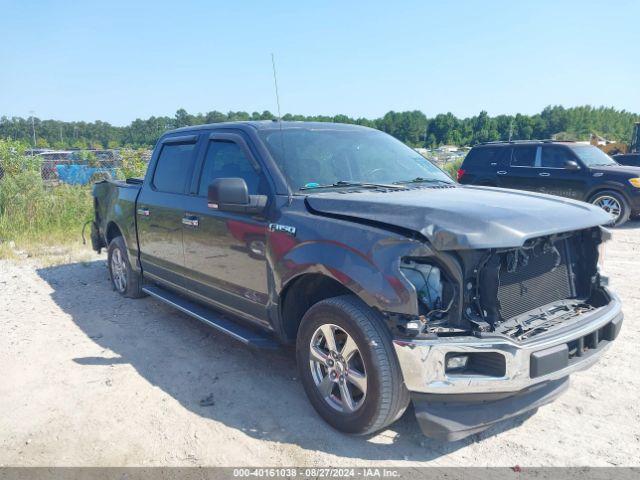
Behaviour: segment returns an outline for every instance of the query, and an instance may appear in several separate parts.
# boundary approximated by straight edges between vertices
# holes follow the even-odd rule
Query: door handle
[[[137,214],[141,216],[150,216],[150,212],[148,208],[145,207],[141,207],[137,209]]]
[[[505,175],[508,173],[505,171],[497,171],[496,173],[499,175]]]
[[[547,177],[550,176],[550,173],[546,172],[541,172],[543,173],[539,173],[539,176],[543,177]]]
[[[182,218],[182,224],[193,227],[198,227],[199,225],[199,220],[197,216],[196,216],[189,215]]]

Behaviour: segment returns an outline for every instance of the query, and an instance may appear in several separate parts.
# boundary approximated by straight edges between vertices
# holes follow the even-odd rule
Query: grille
[[[557,254],[551,253],[528,254],[528,263],[519,265],[514,271],[509,272],[504,260],[500,269],[498,293],[498,299],[500,303],[500,314],[504,321],[534,309],[556,301],[571,298],[572,294],[570,275],[567,259],[566,241],[555,242],[555,246],[560,254],[560,263],[556,268]]]

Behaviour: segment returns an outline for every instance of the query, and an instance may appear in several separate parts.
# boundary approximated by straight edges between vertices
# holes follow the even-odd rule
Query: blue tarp
[[[95,167],[79,164],[72,164],[70,165],[57,165],[56,168],[59,180],[64,183],[76,185],[84,185],[89,183],[95,174],[104,174],[114,178],[116,177],[116,168]]]

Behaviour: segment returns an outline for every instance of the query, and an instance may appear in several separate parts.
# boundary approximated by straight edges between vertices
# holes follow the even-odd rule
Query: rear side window
[[[566,162],[570,160],[574,160],[570,153],[566,148],[554,146],[543,146],[542,150],[541,159],[541,166],[544,168],[564,168]]]
[[[167,144],[163,146],[154,173],[153,184],[156,189],[163,192],[172,193],[184,193],[187,180],[191,178],[191,174],[195,158],[195,151],[196,143],[190,143],[188,144]]]
[[[266,193],[266,187],[262,178],[257,172],[249,160],[240,146],[236,142],[215,140],[210,142],[207,151],[200,180],[199,191],[199,196],[206,196],[209,184],[216,178],[240,178],[244,179],[247,185],[249,195]]]
[[[497,147],[493,148],[489,147],[483,147],[481,148],[475,148],[471,150],[465,158],[464,163],[464,168],[477,168],[490,166],[493,163],[500,164],[505,155],[509,150],[509,148],[503,147]]]
[[[531,167],[535,166],[536,153],[537,147],[535,146],[525,146],[523,147],[517,147],[513,149],[511,161],[511,166],[520,167]]]

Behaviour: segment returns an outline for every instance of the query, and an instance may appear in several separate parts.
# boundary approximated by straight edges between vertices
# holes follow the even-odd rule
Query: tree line
[[[595,107],[587,105],[575,107],[548,106],[542,112],[532,115],[519,114],[490,116],[485,110],[474,116],[460,119],[451,113],[441,114],[429,119],[422,111],[389,112],[378,119],[354,118],[345,115],[327,116],[284,115],[282,120],[333,122],[357,124],[375,128],[386,132],[414,147],[434,147],[445,144],[465,146],[487,141],[554,138],[568,140],[587,140],[593,132],[610,140],[626,142],[630,139],[633,123],[640,120],[640,115],[608,107]],[[168,130],[186,126],[229,121],[254,120],[272,120],[277,117],[269,111],[251,113],[240,111],[221,112],[217,111],[195,114],[179,109],[173,117],[166,116],[137,119],[122,128],[102,121],[88,122],[69,122],[5,116],[0,117],[0,138],[14,139],[33,145],[35,132],[35,143],[37,147],[68,148],[95,148],[152,147],[162,133]]]

